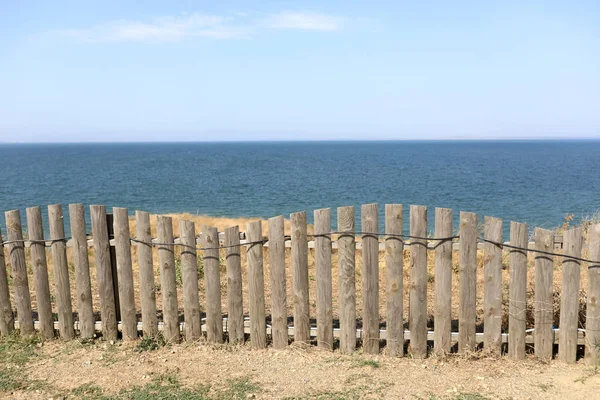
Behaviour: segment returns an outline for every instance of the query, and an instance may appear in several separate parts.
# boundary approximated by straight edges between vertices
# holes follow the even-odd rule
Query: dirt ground
[[[488,399],[594,399],[600,392],[600,369],[580,363],[568,365],[555,361],[544,363],[531,359],[515,362],[505,358],[486,357],[482,353],[421,360],[357,354],[349,355],[310,348],[291,347],[285,350],[252,350],[249,346],[209,345],[203,342],[167,346],[152,350],[147,342],[109,344],[101,341],[83,343],[79,341],[66,343],[55,340],[43,343],[34,341],[23,343],[23,339],[14,338],[12,342],[3,339],[0,354],[0,397],[10,399],[122,399],[172,398],[177,399],[361,399]]]

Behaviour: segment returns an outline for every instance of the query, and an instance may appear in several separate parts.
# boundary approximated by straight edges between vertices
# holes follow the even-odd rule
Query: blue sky
[[[600,138],[600,1],[355,1],[209,1],[104,1],[0,1],[0,142],[227,140],[534,138]]]

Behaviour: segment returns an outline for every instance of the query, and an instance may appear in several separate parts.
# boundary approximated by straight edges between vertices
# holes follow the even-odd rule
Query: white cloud
[[[85,29],[63,31],[68,35],[85,41],[94,42],[158,42],[175,41],[193,37],[204,37],[218,39],[248,38],[249,31],[240,25],[236,26],[231,18],[209,15],[195,14],[173,17],[162,17],[150,22],[145,22],[125,20],[121,20]]]
[[[273,15],[265,21],[268,28],[281,29],[312,30],[315,31],[336,31],[341,29],[344,18],[317,13],[295,12],[287,11]]]
[[[189,38],[200,37],[216,39],[239,39],[248,38],[262,29],[282,29],[329,32],[340,30],[345,18],[316,13],[286,11],[271,15],[265,19],[254,18],[249,14],[241,12],[235,12],[226,16],[211,15],[196,13],[184,14],[177,16],[160,17],[150,21],[120,20],[110,22],[87,28],[66,30],[54,32],[87,42],[167,42],[178,41]]]

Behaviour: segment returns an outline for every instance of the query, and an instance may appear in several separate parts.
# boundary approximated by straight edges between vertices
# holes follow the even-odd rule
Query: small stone
[[[91,360],[88,360],[84,361],[82,365],[85,367],[87,367],[91,366],[92,363]]]

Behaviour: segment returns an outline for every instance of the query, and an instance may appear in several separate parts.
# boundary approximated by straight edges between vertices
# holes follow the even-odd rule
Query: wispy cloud
[[[270,16],[266,21],[266,26],[270,28],[279,29],[292,29],[301,30],[324,31],[336,31],[341,29],[344,18],[318,13],[296,12],[286,11]]]
[[[90,42],[164,42],[181,40],[185,38],[202,37],[217,39],[247,38],[250,30],[241,24],[236,24],[232,18],[211,15],[195,14],[189,14],[175,17],[162,17],[149,22],[145,22],[126,20],[115,21],[85,29],[74,29],[61,32],[75,38]]]
[[[331,32],[341,29],[346,18],[317,13],[287,11],[260,18],[244,12],[237,12],[224,16],[195,13],[156,18],[149,21],[119,20],[81,29],[72,29],[60,31],[57,33],[87,42],[169,42],[198,37],[217,39],[238,39],[249,38],[261,31],[267,29],[279,29],[314,31]]]

